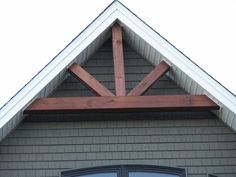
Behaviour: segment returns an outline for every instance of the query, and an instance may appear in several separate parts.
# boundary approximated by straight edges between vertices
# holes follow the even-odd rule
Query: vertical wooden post
[[[122,33],[122,29],[120,25],[116,23],[115,23],[112,28],[112,37],[113,55],[114,68],[115,84],[116,96],[125,96],[126,94],[125,82],[124,67],[124,59],[123,52]]]

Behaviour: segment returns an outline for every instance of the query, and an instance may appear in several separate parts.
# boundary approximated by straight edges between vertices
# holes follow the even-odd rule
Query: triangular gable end
[[[132,89],[129,93],[126,93],[126,79],[128,75],[125,74],[125,65],[122,34],[122,27],[116,22],[112,27],[112,56],[110,59],[114,62],[111,62],[114,73],[115,92],[114,94],[81,66],[75,63],[70,66],[68,70],[73,76],[79,80],[88,88],[96,94],[97,96],[66,98],[68,97],[56,98],[38,98],[23,112],[27,114],[58,113],[76,113],[98,111],[146,111],[188,111],[211,110],[218,110],[220,107],[205,95],[191,95],[187,94],[181,95],[157,95],[155,94],[147,96],[143,96],[154,83],[167,73],[170,67],[165,61],[162,61],[151,71],[135,86]]]
[[[171,65],[170,77],[171,77],[183,88],[188,92],[192,94],[206,94],[218,104],[221,106],[221,110],[215,112],[228,126],[235,130],[236,130],[236,108],[235,97],[226,89],[185,56],[135,15],[128,9],[118,1],[115,1],[106,9],[59,54],[38,74],[2,108],[0,114],[0,140],[7,136],[18,124],[24,117],[23,112],[27,106],[31,104],[37,97],[46,97],[63,81],[66,76],[66,71],[73,62],[82,63],[92,55],[111,35],[108,29],[118,20],[122,26],[124,31],[124,40],[143,56],[156,66],[162,60],[164,60]]]

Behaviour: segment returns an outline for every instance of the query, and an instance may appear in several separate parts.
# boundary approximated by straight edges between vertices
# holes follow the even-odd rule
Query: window
[[[161,173],[147,172],[129,172],[129,177],[179,177],[179,175],[165,174]]]
[[[117,177],[117,174],[115,173],[96,173],[98,174],[93,174],[79,175],[81,177]]]
[[[145,165],[119,165],[115,166],[110,166],[100,167],[81,169],[65,171],[61,173],[61,177],[145,177],[186,177],[185,170],[181,168],[165,167],[161,166]]]
[[[212,174],[208,174],[208,177],[217,177],[217,176]]]

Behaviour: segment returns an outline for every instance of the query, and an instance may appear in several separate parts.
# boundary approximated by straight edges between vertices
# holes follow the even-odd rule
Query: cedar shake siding
[[[0,143],[0,176],[15,177],[59,177],[61,171],[80,168],[108,165],[131,164],[136,164],[155,165],[185,168],[189,177],[206,177],[206,173],[214,173],[220,177],[236,177],[236,134],[210,112],[192,112],[166,113],[144,112],[139,113],[129,112],[124,113],[79,114],[69,115],[63,114],[57,115],[49,114],[28,116],[7,138]],[[95,55],[82,66],[84,68],[114,93],[114,78],[111,40],[108,40]],[[126,94],[153,69],[153,66],[124,43],[124,53],[126,84]],[[78,80],[69,75],[65,80],[56,90],[51,96],[55,97],[72,96],[93,96],[94,94],[81,84]],[[145,95],[182,94],[186,94],[180,87],[167,76],[163,76],[156,84],[154,84]]]
[[[206,113],[183,113],[179,114],[169,114],[157,115],[157,119],[149,119],[144,114],[142,119],[138,115],[137,117],[142,120],[135,120],[135,115],[129,117],[129,120],[123,120],[109,121],[105,120],[95,121],[77,121],[55,122],[24,122],[7,138],[1,143],[0,150],[0,176],[17,177],[21,177],[31,176],[38,177],[43,176],[52,177],[59,176],[60,171],[79,168],[108,165],[121,164],[139,164],[169,166],[186,168],[189,177],[205,177],[207,173],[214,173],[221,177],[235,177],[236,173],[236,136],[234,132],[227,127],[217,118],[210,114]],[[110,120],[114,116],[110,114]]]
[[[92,75],[105,86],[113,93],[115,93],[114,76],[114,72],[112,54],[112,44],[110,39],[96,52],[96,54],[90,58],[87,62],[83,64],[83,68],[87,71]],[[124,54],[125,70],[126,92],[127,93],[139,83],[148,73],[155,68],[146,60],[138,54],[133,50],[124,42]],[[95,96],[93,92],[89,90],[75,78],[73,76],[69,76],[58,88],[53,94],[52,97],[83,96]],[[185,92],[176,85],[169,77],[165,75],[150,88],[144,95],[152,95],[175,94],[184,94]]]

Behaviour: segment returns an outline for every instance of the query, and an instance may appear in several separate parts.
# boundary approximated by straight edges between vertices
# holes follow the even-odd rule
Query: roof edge
[[[157,50],[170,62],[182,71],[207,91],[204,93],[214,99],[217,103],[226,107],[236,114],[236,97],[212,77],[198,66],[164,38],[144,22],[119,1],[115,0],[93,21],[69,44],[31,80],[8,102],[0,109],[0,129],[8,122],[28,104],[32,101],[43,88],[64,69],[70,65],[74,58],[88,46],[98,36],[118,19],[122,23],[133,30],[150,45]]]
[[[117,19],[116,14],[118,8],[117,5],[119,2],[115,0],[102,12],[83,30],[60,52],[40,71],[21,89],[0,109],[0,129],[15,115],[37,95],[40,91],[43,88],[61,71],[69,65],[78,54],[84,49],[98,36]]]
[[[227,89],[223,86],[215,79],[206,72],[187,57],[169,42],[134,14],[127,8],[119,2],[119,8],[123,9],[120,11],[119,20],[131,29],[135,29],[135,33],[142,37],[147,42],[161,53],[168,60],[175,65],[191,78],[196,81],[199,85],[205,89],[207,95],[212,95],[214,100],[229,108],[231,110],[236,114],[236,97]],[[121,13],[125,11],[127,13]]]

